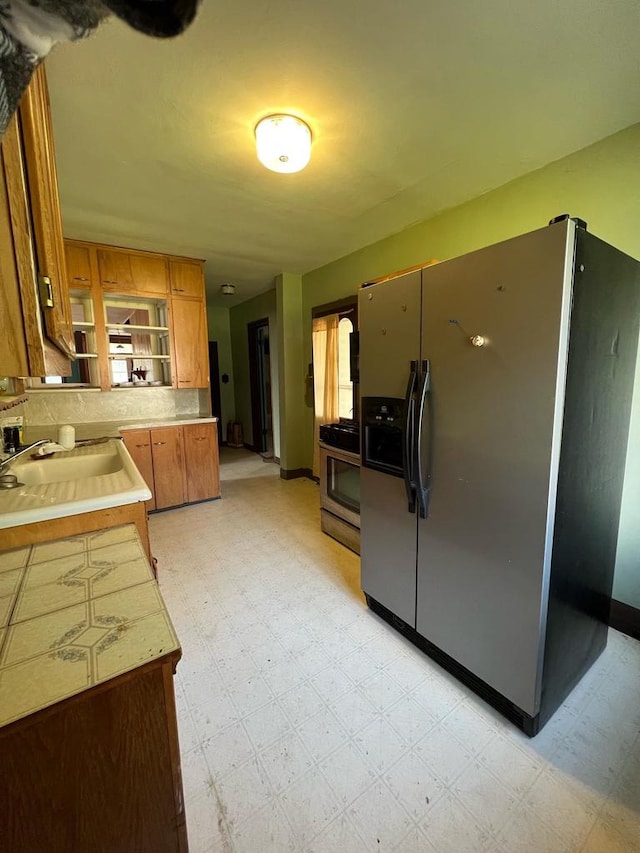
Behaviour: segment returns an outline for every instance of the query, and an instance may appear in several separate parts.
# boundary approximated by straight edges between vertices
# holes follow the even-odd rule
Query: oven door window
[[[331,456],[327,456],[327,497],[343,507],[355,513],[360,513],[360,474],[359,467]]]

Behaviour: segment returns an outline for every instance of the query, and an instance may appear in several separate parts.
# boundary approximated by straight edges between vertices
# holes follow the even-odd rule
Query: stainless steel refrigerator
[[[605,647],[638,340],[640,308],[640,263],[588,233],[583,222],[565,217],[537,231],[360,290],[359,301],[362,453],[361,486],[361,578],[368,605],[531,736],[545,723]]]

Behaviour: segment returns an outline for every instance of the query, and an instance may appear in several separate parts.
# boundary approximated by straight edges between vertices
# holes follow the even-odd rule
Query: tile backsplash
[[[208,391],[199,391],[194,389],[176,390],[168,388],[156,388],[144,387],[102,393],[90,391],[31,391],[27,402],[16,408],[16,414],[23,414],[25,426],[67,423],[74,424],[136,419],[140,418],[159,419],[191,415],[206,414]]]

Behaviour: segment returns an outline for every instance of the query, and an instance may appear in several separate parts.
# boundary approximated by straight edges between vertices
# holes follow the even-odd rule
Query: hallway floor
[[[607,650],[540,734],[531,741],[368,610],[359,588],[359,558],[320,532],[318,487],[308,479],[281,481],[278,467],[249,452],[226,450],[223,454],[223,499],[153,515],[149,523],[163,594],[182,643],[183,657],[177,669],[176,687],[190,853],[284,853],[290,851],[357,853],[606,853],[639,853],[640,843],[640,643],[611,630]]]

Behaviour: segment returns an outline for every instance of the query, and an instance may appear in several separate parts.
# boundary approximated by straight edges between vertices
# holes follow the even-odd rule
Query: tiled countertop
[[[0,726],[13,722],[146,663],[179,650],[180,646],[134,525],[130,524],[0,553]]]

